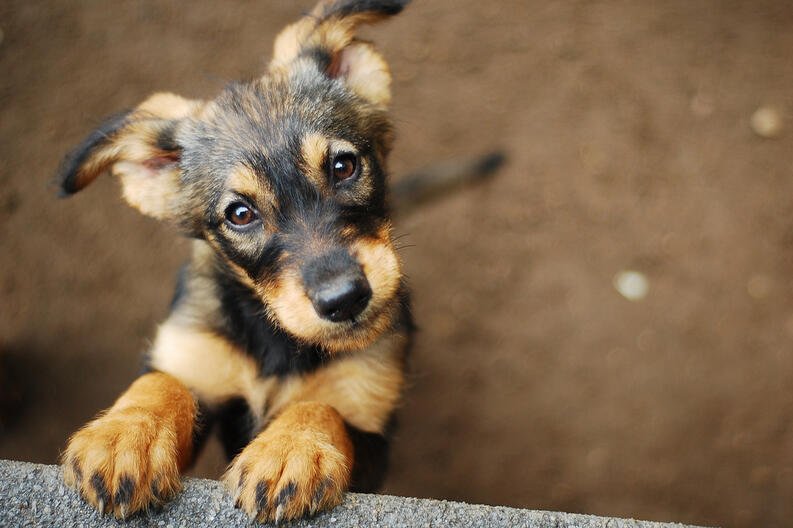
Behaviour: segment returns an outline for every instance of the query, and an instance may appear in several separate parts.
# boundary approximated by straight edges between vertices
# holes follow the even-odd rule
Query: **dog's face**
[[[284,30],[276,41],[274,57],[266,76],[227,87],[214,101],[192,101],[170,94],[156,94],[132,111],[107,121],[65,160],[61,173],[62,189],[71,195],[108,169],[121,178],[125,200],[144,213],[177,224],[191,236],[204,239],[214,249],[225,269],[251,288],[265,305],[269,318],[296,338],[336,352],[370,345],[390,324],[396,312],[401,273],[391,238],[386,203],[385,159],[390,148],[390,127],[385,110],[390,98],[390,77],[384,60],[370,45],[353,39],[357,24],[397,13],[407,1],[338,0],[321,3],[311,14]]]

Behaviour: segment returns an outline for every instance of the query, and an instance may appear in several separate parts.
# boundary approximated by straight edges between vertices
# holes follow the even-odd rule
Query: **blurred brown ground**
[[[763,103],[793,112],[793,4],[776,1],[533,1],[417,0],[404,14],[376,30],[368,30],[391,62],[395,78],[393,108],[399,136],[391,167],[396,174],[433,162],[504,146],[512,161],[496,180],[428,207],[397,225],[412,247],[402,250],[421,330],[386,492],[577,512],[735,526],[790,526],[793,512],[793,121],[776,141],[755,137],[748,124],[751,113]],[[22,398],[17,419],[0,432],[0,457],[53,463],[69,434],[107,404],[136,376],[141,353],[167,309],[175,271],[186,254],[186,242],[122,204],[116,182],[107,178],[70,200],[57,200],[49,183],[62,155],[106,115],[137,103],[152,91],[169,90],[193,97],[213,97],[227,80],[256,75],[266,62],[274,34],[312,1],[286,2],[34,2],[16,0],[0,3],[0,316],[0,348]],[[626,267],[646,273],[652,287],[645,301],[631,303],[615,293],[611,277]],[[212,448],[195,472],[216,477],[223,465]]]

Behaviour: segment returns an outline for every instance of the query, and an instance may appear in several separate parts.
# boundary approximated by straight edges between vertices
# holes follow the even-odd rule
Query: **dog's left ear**
[[[391,100],[390,86],[391,78],[389,69],[383,57],[369,43],[354,39],[359,24],[376,22],[400,12],[411,0],[322,0],[311,13],[283,30],[276,39],[273,58],[270,67],[271,71],[287,70],[302,59],[314,60],[322,71],[331,78],[339,79],[356,94],[372,104],[385,107]]]
[[[133,110],[109,118],[66,157],[62,163],[57,177],[63,195],[71,195],[83,189],[103,173],[110,172],[121,179],[124,197],[128,203],[145,214],[160,219],[173,218],[180,214],[180,167],[181,148],[175,140],[175,132],[183,119],[197,113],[204,106],[203,102],[190,100],[168,93],[156,93]]]

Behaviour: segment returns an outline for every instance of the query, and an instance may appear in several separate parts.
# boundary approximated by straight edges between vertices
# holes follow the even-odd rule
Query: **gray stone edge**
[[[55,466],[0,460],[0,527],[116,527],[135,528],[142,527],[187,528],[196,526],[251,527],[255,525],[240,511],[234,508],[228,494],[219,481],[190,478],[184,478],[184,491],[161,510],[122,521],[100,515],[80,499],[77,493],[62,484],[60,467]],[[281,524],[284,526],[331,528],[354,527],[493,527],[557,528],[686,528],[686,525],[529,510],[496,506],[472,505],[458,502],[350,493],[339,507],[310,519]]]

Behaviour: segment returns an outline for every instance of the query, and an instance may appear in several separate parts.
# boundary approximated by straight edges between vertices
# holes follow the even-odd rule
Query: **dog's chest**
[[[160,327],[151,355],[150,367],[175,377],[187,386],[206,407],[216,409],[233,400],[244,400],[250,412],[253,430],[258,430],[293,401],[323,401],[337,409],[351,425],[367,431],[381,431],[398,400],[404,383],[404,353],[409,340],[407,335],[396,333],[386,334],[370,347],[326,362],[311,372],[298,372],[282,376],[263,376],[260,365],[252,356],[217,334],[201,331],[169,321]]]
[[[253,356],[242,351],[235,345],[214,333],[198,331],[175,324],[167,323],[160,327],[151,354],[150,363],[152,368],[170,374],[188,386],[203,404],[214,407],[234,398],[241,398],[245,400],[255,421],[262,423],[272,402],[281,400],[277,395],[290,386],[289,378],[273,375],[263,375],[261,365]]]

